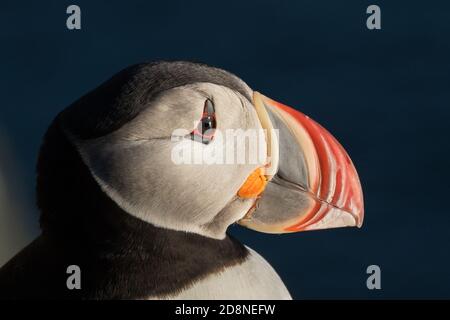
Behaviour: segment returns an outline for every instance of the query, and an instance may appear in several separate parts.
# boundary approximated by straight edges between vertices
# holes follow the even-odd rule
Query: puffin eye
[[[199,122],[197,127],[190,135],[192,140],[204,143],[205,144],[209,144],[213,139],[216,127],[215,110],[214,105],[212,101],[208,99],[205,102],[202,117]]]

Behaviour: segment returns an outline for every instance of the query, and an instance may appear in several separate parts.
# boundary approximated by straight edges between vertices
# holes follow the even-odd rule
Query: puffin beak
[[[330,133],[312,119],[298,111],[255,92],[253,98],[253,102],[259,117],[262,126],[266,131],[268,147],[268,164],[265,169],[267,183],[262,192],[256,199],[255,205],[239,223],[244,226],[258,231],[270,233],[282,233],[351,226],[361,227],[363,220],[363,196],[359,179],[355,167],[345,150]]]

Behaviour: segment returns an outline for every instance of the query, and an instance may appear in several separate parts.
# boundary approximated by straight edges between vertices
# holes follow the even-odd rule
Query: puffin
[[[184,61],[158,61],[136,64],[126,68],[61,111],[54,119],[44,136],[37,162],[36,198],[40,214],[41,235],[0,268],[0,299],[210,299],[292,299],[288,289],[272,266],[259,254],[227,233],[228,226],[236,223],[259,232],[275,234],[362,225],[364,213],[362,189],[356,169],[345,150],[329,132],[309,117],[252,89],[242,80],[230,72],[204,64]],[[79,285],[74,288],[67,284],[74,266],[79,270]]]

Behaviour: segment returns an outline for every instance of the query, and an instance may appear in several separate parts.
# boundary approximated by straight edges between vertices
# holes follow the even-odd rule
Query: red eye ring
[[[217,123],[216,124],[215,110],[213,102],[211,100],[207,99],[205,103],[203,112],[202,117],[199,122],[197,128],[192,131],[190,135],[192,140],[200,142],[207,144],[211,142],[214,136],[215,131]]]

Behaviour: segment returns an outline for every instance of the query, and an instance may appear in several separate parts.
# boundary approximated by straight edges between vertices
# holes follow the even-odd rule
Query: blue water
[[[67,31],[65,9],[72,1],[54,1],[27,3],[20,1],[3,1],[0,5],[0,124],[10,139],[25,181],[24,195],[32,207],[34,192],[34,167],[42,135],[57,112],[125,66],[138,62],[159,59],[179,59],[200,61],[227,69],[242,77],[251,87],[271,97],[301,110],[329,129],[347,149],[359,172],[365,196],[366,218],[362,229],[339,229],[278,236],[263,234],[232,226],[232,233],[266,257],[280,274],[295,298],[450,298],[450,214],[447,202],[450,189],[449,157],[450,79],[450,3],[443,1],[376,1],[382,12],[382,30],[370,31],[365,26],[367,1],[157,1],[131,1],[121,2],[113,1],[75,1],[82,9],[82,30]],[[380,265],[382,272],[382,289],[370,291],[366,287],[366,267],[372,264]],[[37,212],[30,209],[28,217],[31,226],[36,226]]]

